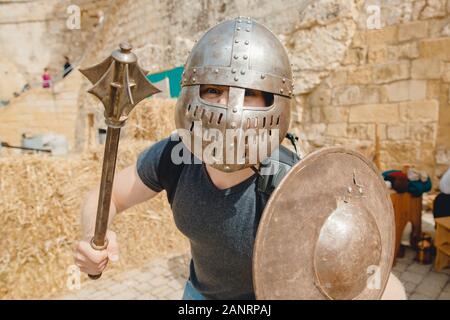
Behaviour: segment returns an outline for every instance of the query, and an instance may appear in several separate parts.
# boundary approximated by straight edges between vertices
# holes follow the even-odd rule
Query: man
[[[291,67],[286,51],[275,35],[263,26],[248,18],[238,18],[223,22],[209,30],[198,42],[188,58],[182,80],[182,91],[176,107],[175,118],[178,134],[157,142],[140,155],[136,164],[125,169],[117,174],[113,190],[109,222],[115,214],[139,203],[150,199],[164,189],[167,193],[177,228],[190,239],[192,257],[189,276],[183,298],[188,299],[255,299],[252,281],[252,257],[255,234],[264,205],[258,183],[269,155],[276,161],[276,155],[282,151],[291,159],[298,160],[295,154],[278,145],[286,134],[289,124],[293,83]],[[88,243],[94,232],[96,207],[98,196],[98,188],[90,191],[83,206],[82,215],[83,240],[79,242],[75,254],[75,261],[82,271],[91,274],[99,274],[104,270],[109,260],[118,261],[118,250],[116,236],[112,231],[107,231],[108,249],[99,252],[92,249]],[[181,137],[183,142],[173,141]],[[180,166],[180,156],[184,161]]]
[[[434,218],[438,218],[450,216],[450,167],[440,179],[440,183],[439,185],[440,189],[440,193],[436,197],[433,204],[433,212]]]
[[[65,62],[63,68],[63,78],[67,76],[73,69],[73,67],[68,56],[64,56]]]

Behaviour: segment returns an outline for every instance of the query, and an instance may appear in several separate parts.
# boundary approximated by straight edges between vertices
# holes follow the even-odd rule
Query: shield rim
[[[268,211],[280,191],[286,183],[286,181],[290,175],[300,172],[301,170],[309,165],[322,156],[333,153],[344,153],[352,155],[360,159],[375,173],[378,178],[380,183],[385,186],[385,184],[380,171],[373,162],[357,151],[341,147],[326,147],[314,151],[310,153],[303,159],[293,166],[289,172],[283,178],[276,189],[272,193],[263,211],[257,230],[255,238],[252,259],[252,279],[256,300],[265,300],[269,298],[261,296],[261,287],[258,283],[257,278],[257,274],[259,258],[261,254],[261,248],[264,243],[263,232],[265,228],[264,227],[272,216],[268,214]],[[393,206],[387,187],[385,187],[382,191],[386,200],[390,214],[391,220],[393,226],[389,236],[392,241],[391,248],[387,248],[389,255],[389,269],[391,270],[393,265],[395,252],[395,237],[396,233],[395,222],[395,215]],[[382,279],[382,284],[377,297],[374,299],[380,299],[385,290],[391,271],[385,275],[385,279]],[[311,261],[314,259],[311,256]]]

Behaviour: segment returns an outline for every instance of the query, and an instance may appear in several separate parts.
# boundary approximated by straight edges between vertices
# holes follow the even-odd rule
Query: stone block
[[[425,265],[417,263],[412,263],[406,270],[408,271],[425,275],[426,274],[431,270],[431,265]]]
[[[435,100],[424,100],[422,101],[414,101],[399,103],[399,108],[401,119],[405,121],[424,122],[437,121],[439,116],[439,103]]]
[[[388,57],[388,50],[386,44],[383,44],[379,45],[369,46],[367,55],[368,61],[371,64],[385,63],[387,61]]]
[[[418,58],[419,56],[419,51],[418,44],[415,40],[410,42],[404,43],[403,44],[391,45],[387,46],[387,59],[389,60],[410,59]]]
[[[324,80],[330,87],[334,87],[343,85],[347,83],[347,72],[345,69],[341,68],[334,71],[328,78]]]
[[[374,122],[379,123],[395,123],[399,121],[399,110],[397,104],[374,104],[372,105],[361,105],[350,107],[349,123],[372,123]]]
[[[450,81],[450,63],[444,63],[443,67],[442,78],[443,81],[449,83]],[[449,96],[450,98],[450,95]]]
[[[421,283],[424,278],[424,275],[407,271],[403,273],[400,280],[410,282],[412,283],[417,284]]]
[[[422,80],[401,80],[403,81],[398,81],[385,85],[386,92],[388,100],[392,102],[408,100],[421,100],[425,99],[426,95],[426,81]]]
[[[433,300],[433,297],[431,297],[421,294],[417,293],[413,293],[409,298],[409,300]]]
[[[426,1],[426,5],[424,8],[421,12],[420,17],[422,19],[426,19],[438,17],[444,17],[446,14],[446,0],[428,0]]]
[[[408,138],[408,129],[406,125],[388,125],[387,128],[387,138],[391,140],[403,140],[407,138]]]
[[[389,26],[381,29],[377,29],[371,30],[366,31],[366,40],[368,44],[373,45],[386,44],[391,43],[395,43],[397,40],[397,35],[398,31],[397,26]]]
[[[398,80],[403,80],[409,78],[409,72],[410,66],[409,61],[405,61],[407,62],[381,64],[373,66],[373,77],[374,83],[378,84],[392,82]]]
[[[347,128],[347,137],[349,138],[361,140],[371,140],[373,141],[375,137],[375,125],[373,124],[349,124]]]
[[[366,104],[374,104],[380,102],[380,88],[375,86],[369,87],[363,87],[354,85],[339,87],[333,90],[332,97],[332,105],[343,105]]]
[[[347,124],[345,123],[332,123],[327,125],[326,134],[326,135],[338,137],[345,137],[347,134]]]
[[[382,141],[381,146],[381,156],[384,162],[388,164],[390,168],[395,167],[401,167],[402,163],[411,161],[411,159],[416,159],[417,153],[418,144],[411,142],[402,141],[398,142],[396,141],[388,140],[386,141]],[[405,273],[411,273],[406,271]],[[405,279],[409,281],[411,280]]]
[[[433,99],[439,100],[441,92],[441,80],[430,80],[428,81],[427,82],[427,91],[426,98],[430,100]]]
[[[416,141],[429,142],[433,143],[436,141],[437,127],[437,123],[423,123],[412,122],[408,123],[408,135],[410,139],[412,139]],[[431,149],[434,151],[434,148]]]
[[[372,83],[372,68],[369,66],[362,66],[364,67],[359,67],[351,69],[348,69],[347,82],[349,84],[368,84]]]
[[[367,46],[362,46],[364,47],[353,48],[349,48],[345,53],[344,57],[342,61],[342,65],[360,65],[365,63],[366,62],[367,54]]]
[[[414,39],[418,39],[427,37],[428,33],[428,21],[415,21],[410,23],[400,24],[398,27],[398,40],[401,41],[406,41]]]
[[[443,72],[444,66],[443,62],[439,59],[426,58],[424,59],[416,59],[412,61],[411,70],[411,79],[439,79]]]
[[[329,106],[331,103],[331,90],[322,86],[320,86],[314,90],[308,97],[307,102],[310,107],[314,108],[318,108],[326,106]]]
[[[327,106],[322,108],[322,113],[321,118],[324,122],[328,123],[332,123],[347,122],[350,110],[349,107],[340,106],[334,107]]]
[[[438,298],[438,300],[450,300],[450,293],[448,292],[441,292],[441,293]]]
[[[450,61],[450,37],[441,37],[443,38],[424,39],[419,42],[419,53],[422,58],[430,58],[441,59],[446,61]]]
[[[406,293],[409,294],[413,293],[415,288],[416,288],[417,285],[413,283],[407,281],[403,281],[402,283],[404,286]]]
[[[352,47],[359,47],[363,46],[367,44],[367,33],[363,31],[356,31],[352,39]]]

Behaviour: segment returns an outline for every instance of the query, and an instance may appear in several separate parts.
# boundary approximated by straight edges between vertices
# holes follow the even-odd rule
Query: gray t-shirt
[[[192,259],[190,265],[190,279],[193,285],[206,299],[255,299],[252,278],[252,255],[255,235],[261,212],[257,212],[256,189],[256,175],[252,176],[239,184],[227,189],[221,190],[214,185],[206,171],[205,164],[184,164],[172,202],[172,209],[176,226],[190,241]],[[158,165],[164,148],[171,139],[167,138],[152,145],[140,154],[137,161],[137,171],[144,184],[154,191],[159,192],[163,190],[161,180],[166,177],[158,177]]]

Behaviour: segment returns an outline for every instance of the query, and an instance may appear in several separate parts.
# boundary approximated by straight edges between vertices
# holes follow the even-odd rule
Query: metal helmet
[[[196,44],[188,57],[182,79],[182,90],[176,106],[175,120],[177,129],[185,129],[191,140],[186,146],[198,158],[204,160],[202,152],[211,142],[212,132],[220,132],[225,139],[227,129],[238,132],[232,139],[226,139],[213,152],[214,159],[211,165],[219,170],[227,172],[237,171],[263,161],[265,156],[258,153],[255,161],[250,161],[249,148],[250,144],[257,145],[262,141],[268,142],[264,145],[268,157],[285,136],[290,123],[290,106],[293,89],[293,81],[291,67],[287,53],[279,39],[268,29],[250,18],[239,17],[233,20],[227,20],[209,29]],[[199,89],[202,84],[229,86],[228,105],[212,103],[201,98]],[[258,107],[244,105],[245,89],[259,90],[273,95],[273,102],[270,106]],[[194,137],[201,141],[201,148],[194,147]],[[244,151],[240,161],[238,161],[238,150]],[[226,161],[230,155],[234,162]],[[197,130],[197,125],[202,125]]]

